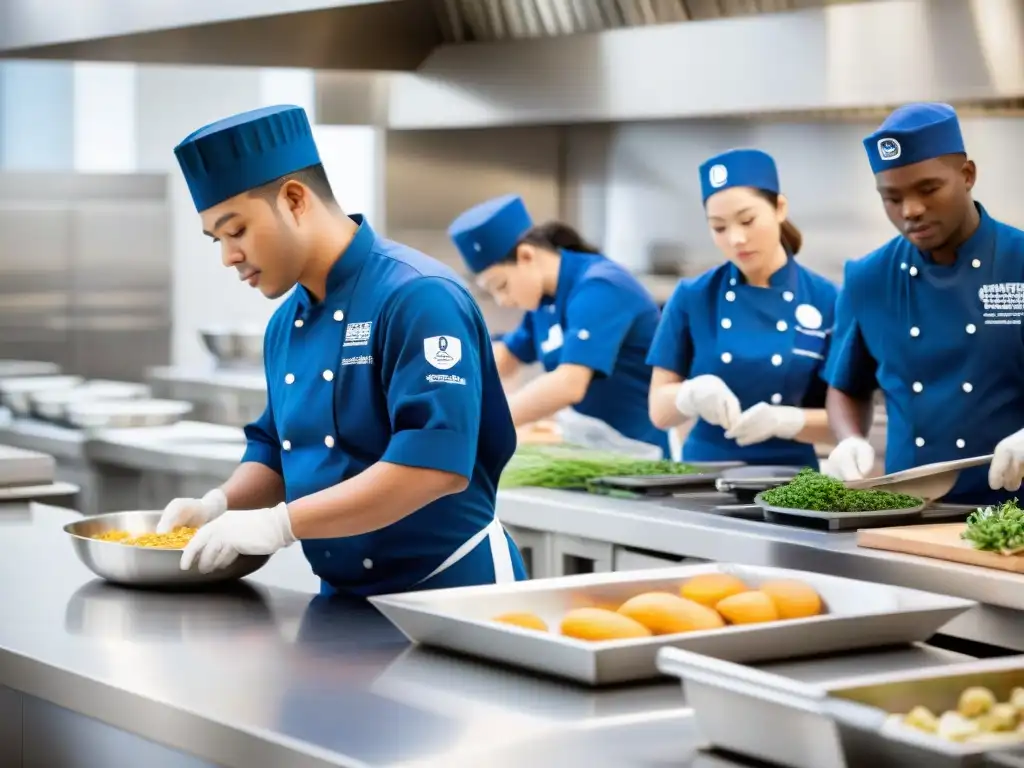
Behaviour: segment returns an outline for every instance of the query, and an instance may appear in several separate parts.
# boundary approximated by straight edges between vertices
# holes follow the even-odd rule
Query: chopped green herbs
[[[537,487],[561,489],[586,489],[593,480],[602,477],[640,476],[674,474],[694,474],[700,471],[691,465],[664,460],[660,461],[641,460],[611,452],[597,451],[571,446],[546,446],[524,445],[518,448],[502,474],[499,484],[500,488]]]
[[[975,549],[997,552],[1007,555],[1013,555],[1024,551],[1024,511],[1019,507],[1016,498],[997,506],[978,509],[968,517],[965,531],[961,534],[961,538],[970,542]]]
[[[768,505],[781,508],[829,512],[862,512],[917,508],[924,503],[920,498],[877,490],[854,490],[846,488],[842,481],[809,469],[804,469],[787,484],[762,492],[761,499]]]

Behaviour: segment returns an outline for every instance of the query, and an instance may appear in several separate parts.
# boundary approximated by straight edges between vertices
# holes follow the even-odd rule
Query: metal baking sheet
[[[945,623],[976,604],[971,601],[907,589],[788,569],[722,564],[703,564],[662,569],[597,574],[374,597],[369,600],[412,641],[593,685],[647,680],[658,676],[655,660],[659,647],[673,646],[739,662],[764,661],[925,640]],[[769,579],[797,578],[817,589],[827,607],[827,614],[812,618],[647,638],[589,643],[552,632],[544,633],[492,622],[492,617],[509,612],[532,612],[556,629],[567,610],[579,607],[618,605],[633,596],[650,591],[677,591],[682,582],[701,573],[732,573],[753,587]]]
[[[999,764],[985,759],[986,755],[1017,754],[1021,746],[999,749],[984,745],[949,742],[890,721],[890,714],[906,712],[919,703],[937,713],[955,708],[960,692],[976,684],[990,688],[1001,702],[1007,700],[1013,687],[1024,686],[1024,656],[972,661],[807,684],[774,673],[673,648],[664,648],[658,655],[659,670],[682,679],[687,704],[692,707],[701,733],[712,746],[792,768],[858,768],[870,765],[888,766],[919,765],[937,768]],[[737,722],[757,722],[758,728],[736,728]]]
[[[0,446],[0,487],[44,485],[50,484],[54,481],[56,465],[56,461],[52,456],[43,453],[5,446]]]
[[[668,474],[637,476],[613,476],[594,479],[593,484],[651,495],[667,495],[677,490],[683,491],[697,487],[712,487],[725,469],[743,466],[738,462],[720,462],[714,463],[686,462],[700,471],[684,474]]]
[[[910,519],[921,517],[926,505],[922,504],[912,508],[857,512],[829,512],[778,507],[765,503],[760,493],[754,497],[754,503],[761,508],[767,521],[783,523],[789,518],[810,518],[827,521],[829,529],[844,530],[905,524]]]

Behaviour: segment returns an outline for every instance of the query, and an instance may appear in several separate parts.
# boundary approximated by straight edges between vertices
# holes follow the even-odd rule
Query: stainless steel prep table
[[[73,556],[60,527],[76,515],[53,507],[38,505],[0,511],[7,554],[0,562],[0,579],[19,587],[0,591],[0,706],[0,765],[60,765],[69,768],[156,764],[177,768],[315,766],[509,765],[527,755],[540,768],[576,764],[625,767],[658,765],[735,767],[747,764],[696,754],[699,742],[676,682],[595,692],[408,646],[396,630],[367,605],[317,598],[307,588],[297,547],[278,554],[255,577],[230,590],[210,594],[162,595],[110,587],[96,580]],[[807,680],[836,678],[859,672],[950,662],[953,654],[919,647],[819,662],[786,663],[783,672]]]
[[[629,500],[544,489],[521,489],[498,492],[498,513],[503,522],[529,530],[544,531],[686,558],[791,568],[903,586],[975,600],[983,604],[943,627],[943,634],[1024,652],[1024,576],[932,559],[857,547],[855,532],[828,532],[753,520],[706,511],[728,499],[718,494],[697,494],[669,499]]]

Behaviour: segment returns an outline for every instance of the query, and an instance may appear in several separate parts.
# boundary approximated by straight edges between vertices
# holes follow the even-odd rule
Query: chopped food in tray
[[[184,549],[196,532],[196,528],[181,526],[172,531],[165,533],[148,532],[136,535],[124,530],[115,530],[93,535],[93,539],[131,546],[168,549]]]
[[[501,488],[536,487],[559,489],[588,489],[591,483],[598,478],[635,476],[699,474],[700,470],[691,465],[665,460],[657,461],[643,460],[612,452],[598,451],[567,445],[520,445],[504,470],[499,483]]]
[[[727,626],[774,622],[816,616],[824,612],[823,600],[810,585],[794,579],[778,579],[764,582],[754,590],[736,576],[723,573],[709,573],[694,576],[681,584],[678,595],[663,591],[642,592],[617,606],[591,606],[572,609],[564,615],[559,628],[561,635],[587,641],[607,641],[719,629]],[[543,632],[551,631],[546,622],[534,613],[517,612],[494,617],[494,621]]]
[[[1013,499],[997,506],[978,509],[969,516],[961,538],[971,543],[975,549],[1000,553],[1006,555],[1016,555],[1024,552],[1024,511],[1018,505],[1017,500]]]
[[[974,686],[966,689],[960,694],[956,709],[947,711],[938,716],[925,706],[915,706],[907,714],[892,714],[887,722],[887,727],[910,727],[948,741],[982,745],[994,745],[1024,743],[1024,688],[1014,688],[1008,702],[1000,702],[990,689],[980,686]]]
[[[849,490],[840,480],[809,469],[803,469],[788,483],[762,492],[760,496],[764,503],[780,508],[830,512],[868,512],[907,509],[923,506],[924,501],[920,498],[878,490]]]

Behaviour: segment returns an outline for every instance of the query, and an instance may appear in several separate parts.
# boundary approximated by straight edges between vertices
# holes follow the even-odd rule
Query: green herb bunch
[[[805,467],[787,484],[763,492],[760,497],[766,504],[780,508],[830,512],[863,512],[914,508],[923,505],[923,499],[906,495],[877,490],[849,490],[841,481]]]
[[[664,460],[659,461],[641,460],[612,452],[597,451],[571,446],[546,446],[524,445],[518,448],[502,474],[499,484],[500,488],[535,487],[562,489],[586,489],[593,480],[602,477],[642,476],[672,474],[694,474],[699,470],[691,465]]]
[[[974,548],[979,550],[999,552],[1006,555],[1013,555],[1024,551],[1024,511],[1018,505],[1017,500],[1013,499],[995,507],[979,508],[968,517],[965,531],[961,534],[961,538],[970,542]]]

